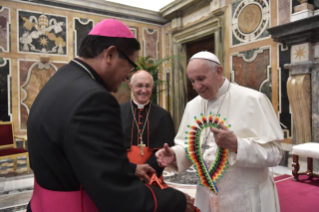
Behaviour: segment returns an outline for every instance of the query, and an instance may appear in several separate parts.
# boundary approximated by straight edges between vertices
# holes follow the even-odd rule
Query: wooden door
[[[191,42],[186,44],[187,54],[187,65],[188,63],[190,58],[195,54],[201,51],[207,51],[213,53],[214,53],[214,36],[210,36],[202,39]],[[197,96],[197,92],[193,89],[191,82],[187,79],[187,101],[189,101],[193,99],[193,98]]]

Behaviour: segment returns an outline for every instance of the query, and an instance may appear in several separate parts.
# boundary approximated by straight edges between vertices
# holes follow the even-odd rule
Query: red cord
[[[151,191],[153,196],[155,207],[154,208],[154,212],[156,212],[157,208],[157,200],[154,192],[150,186],[146,184],[143,185],[147,186]]]

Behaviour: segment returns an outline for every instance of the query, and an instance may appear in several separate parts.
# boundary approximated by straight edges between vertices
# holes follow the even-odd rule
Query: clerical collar
[[[136,105],[138,109],[144,109],[145,106],[149,104],[150,101],[148,101],[148,102],[144,104],[140,104],[138,103],[133,99],[134,104]]]
[[[77,58],[73,59],[80,63],[87,68],[94,77],[98,83],[102,85],[103,87],[107,88],[105,83],[102,79],[96,72],[93,68],[83,61]],[[69,62],[75,64],[78,66],[74,61]],[[85,71],[82,67],[81,70]]]
[[[223,78],[225,79],[223,84],[219,89],[214,98],[217,98],[223,95],[227,92],[229,83],[230,83],[227,78]]]

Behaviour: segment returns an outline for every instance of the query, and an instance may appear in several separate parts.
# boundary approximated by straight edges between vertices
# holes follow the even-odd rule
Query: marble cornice
[[[319,71],[319,61],[303,61],[305,62],[300,62],[289,64],[285,64],[284,67],[285,69],[289,69],[291,75],[312,74],[310,73],[315,70],[318,71]]]
[[[168,21],[164,20],[158,12],[139,8],[121,4],[107,1],[103,0],[35,0],[32,2],[28,2],[20,0],[7,0],[5,1],[19,2],[38,5],[44,6],[61,7],[61,9],[66,9],[77,10],[92,13],[100,14],[101,15],[112,16],[120,18],[133,20],[145,22],[162,25],[166,24]]]
[[[179,16],[181,16],[181,14],[187,10],[188,12],[190,9],[191,8],[197,8],[198,3],[199,4],[206,3],[208,4],[211,0],[175,0],[161,9],[160,9],[159,13],[161,14],[163,18],[167,20],[171,20]]]
[[[311,17],[292,22],[288,23],[278,26],[270,28],[268,30],[272,37],[274,41],[286,44],[289,46],[308,42],[312,43],[319,42],[319,15],[316,15]]]
[[[186,43],[190,41],[194,40],[195,37],[204,37],[210,34],[221,27],[220,19],[215,17],[214,19],[212,15],[208,17],[207,16],[206,20],[202,21],[199,23],[193,24],[191,25],[176,31],[172,32],[173,34],[174,42],[179,43]]]

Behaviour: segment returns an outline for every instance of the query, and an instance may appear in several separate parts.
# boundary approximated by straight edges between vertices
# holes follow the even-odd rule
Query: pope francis
[[[156,154],[158,164],[163,167],[168,165],[178,173],[186,171],[193,163],[198,175],[198,182],[196,196],[194,205],[199,208],[201,212],[211,212],[215,211],[228,212],[276,212],[280,211],[278,196],[275,184],[268,168],[276,165],[281,161],[282,151],[280,141],[284,137],[278,120],[270,102],[265,95],[254,90],[230,83],[223,75],[223,69],[218,58],[214,54],[207,52],[199,52],[191,58],[187,68],[187,75],[193,87],[199,95],[187,104],[183,116],[178,132],[175,138],[175,146],[170,148],[165,144],[163,149],[159,150]]]

